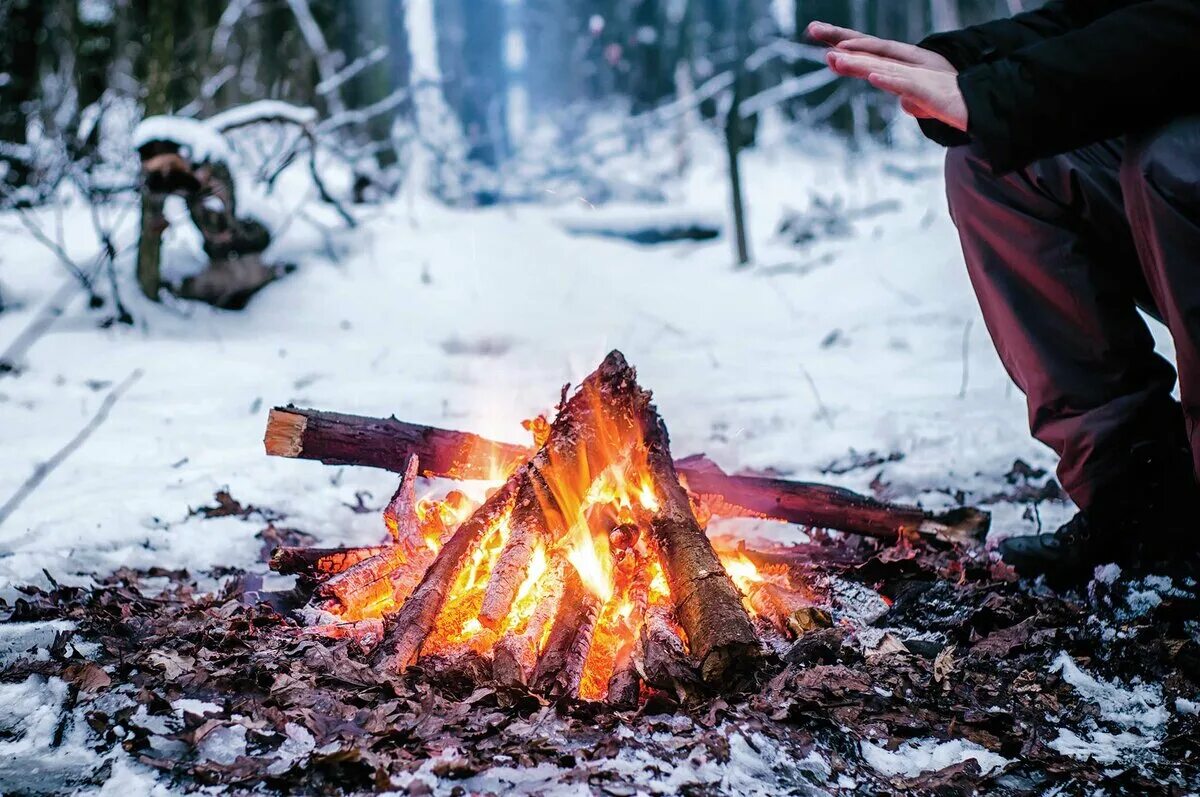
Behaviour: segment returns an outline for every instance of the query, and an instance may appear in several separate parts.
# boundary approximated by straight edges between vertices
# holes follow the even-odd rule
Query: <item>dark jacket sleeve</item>
[[[1130,0],[1052,0],[1038,9],[959,30],[935,34],[921,41],[919,46],[944,56],[960,73],[977,65],[994,61],[1024,48],[1079,28],[1120,7],[1130,4]],[[969,135],[935,120],[923,119],[919,123],[925,135],[940,144],[954,146],[971,142]]]
[[[997,172],[1011,171],[1035,160],[1163,122],[1177,115],[1200,111],[1200,93],[1193,84],[1200,70],[1200,0],[1143,0],[1105,14],[1082,27],[1027,45],[996,60],[981,62],[959,73],[959,81],[969,113],[968,133]]]
[[[1041,8],[959,30],[931,35],[921,42],[919,46],[939,53],[961,71],[981,63],[1001,58],[1028,46],[1084,26],[1105,14],[1129,4],[1131,0],[1052,0]]]

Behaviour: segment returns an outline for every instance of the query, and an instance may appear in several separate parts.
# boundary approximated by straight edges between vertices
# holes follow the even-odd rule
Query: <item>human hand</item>
[[[848,52],[839,49],[827,52],[826,59],[831,69],[838,75],[866,80],[873,86],[897,96],[900,100],[902,109],[914,117],[934,119],[961,131],[967,131],[968,111],[955,72],[916,66],[889,58],[871,54]]]
[[[863,53],[889,59],[900,63],[941,72],[956,74],[957,70],[947,59],[935,52],[913,45],[897,41],[880,38],[853,30],[814,20],[808,27],[807,32],[810,38],[845,52]]]

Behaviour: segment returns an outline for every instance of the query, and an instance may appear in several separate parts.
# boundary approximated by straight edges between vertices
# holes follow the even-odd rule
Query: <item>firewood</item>
[[[665,607],[652,606],[647,611],[634,655],[636,668],[646,685],[669,694],[681,702],[686,702],[700,695],[703,691],[700,677],[689,663],[681,640],[672,623],[669,612]]]
[[[404,602],[399,611],[388,618],[385,641],[375,653],[375,663],[384,665],[393,672],[403,670],[415,661],[423,644],[431,632],[447,596],[464,563],[474,548],[489,530],[510,508],[515,483],[525,471],[522,467],[502,488],[497,491],[458,527],[425,571],[420,582]]]
[[[587,463],[588,447],[593,444],[592,402],[628,386],[633,372],[619,352],[612,352],[569,399],[565,400],[541,450],[513,473],[502,488],[459,527],[426,571],[422,580],[399,611],[391,617],[388,638],[382,648],[387,665],[396,670],[403,669],[415,661],[465,560],[494,522],[511,509],[516,498],[542,482],[541,468],[549,469],[552,461]],[[276,436],[276,444],[295,452],[297,444],[303,447],[310,424],[305,421],[299,424],[291,422],[292,433],[284,440]],[[549,496],[537,495],[542,524],[556,511]],[[438,461],[436,447],[428,457],[421,455],[426,467],[438,473],[429,463]],[[445,436],[435,430],[433,434],[419,435],[421,442]],[[552,522],[560,527],[563,521],[558,517]],[[352,436],[342,439],[342,444],[354,440]],[[522,581],[528,561],[520,570]],[[268,451],[272,436],[268,431]]]
[[[646,523],[656,544],[666,575],[678,623],[686,635],[690,653],[698,666],[703,679],[707,684],[728,683],[753,670],[759,656],[759,645],[740,595],[692,513],[688,496],[680,483],[671,458],[667,430],[647,394],[642,410],[646,463],[652,477],[658,506],[650,512]]]
[[[881,502],[840,488],[764,477],[727,475],[701,455],[680,460],[676,469],[691,491],[710,502],[716,514],[769,518],[811,527],[831,529],[893,541],[908,533],[949,542],[976,544],[986,535],[990,520],[987,512],[966,507],[942,513],[927,512],[917,507]],[[461,479],[480,479],[489,477],[489,462],[514,463],[527,461],[535,452],[525,447],[490,441],[472,434],[407,423],[393,419],[380,419],[288,407],[271,410],[264,444],[269,455],[318,460],[328,464],[368,466],[402,473],[409,454],[419,454],[426,475]]]
[[[391,599],[397,602],[404,600],[432,560],[432,554],[421,535],[416,509],[415,482],[417,475],[417,459],[415,455],[410,457],[400,486],[384,513],[385,524],[393,536],[394,545],[386,546],[375,555],[357,562],[331,577],[318,587],[315,597],[320,609],[336,615],[355,614],[366,608]]]
[[[908,534],[964,545],[977,544],[984,539],[990,525],[990,514],[967,506],[942,513],[927,512],[917,507],[889,504],[833,486],[792,482],[775,478],[728,475],[702,454],[680,460],[676,466],[689,491],[708,501],[714,514],[729,516],[746,516],[777,519],[812,527],[839,530],[891,541]]]
[[[617,709],[636,709],[639,703],[641,684],[641,676],[637,669],[634,653],[636,646],[636,640],[631,640],[618,651],[613,674],[608,681],[605,702]]]
[[[387,546],[365,546],[363,547],[333,548],[282,547],[274,549],[269,565],[270,569],[283,575],[296,575],[312,580],[319,580],[335,575],[364,560],[375,556],[385,550]]]
[[[380,553],[359,562],[326,580],[317,589],[315,597],[321,604],[321,609],[337,615],[345,614],[382,601],[393,595],[391,576],[408,565],[410,557],[406,551],[398,546],[386,546]]]
[[[394,542],[410,552],[426,546],[424,540],[421,536],[416,508],[415,482],[418,475],[418,456],[414,453],[408,459],[401,482],[384,511],[384,523]]]
[[[543,507],[544,503],[555,501],[532,462],[528,473],[517,487],[508,540],[497,559],[483,598],[479,619],[485,627],[496,629],[504,622],[526,573],[535,548],[540,540],[546,544],[563,531],[561,517],[554,509],[550,513],[557,521],[553,530],[548,525],[547,513]],[[540,481],[543,485],[541,489],[536,486]]]
[[[564,696],[577,697],[581,678],[597,620],[602,607],[600,601],[587,589],[574,569],[569,567],[564,590],[544,649],[539,657],[530,683],[535,691],[555,697]]]
[[[538,542],[551,545],[568,531],[567,514],[576,509],[571,503],[582,502],[583,495],[577,495],[580,485],[590,484],[600,473],[592,468],[592,463],[605,462],[613,442],[605,437],[605,430],[634,430],[633,402],[637,394],[634,372],[619,351],[614,351],[586,378],[572,397],[563,406],[545,434],[544,443],[529,461],[527,474],[517,489],[508,542],[498,558],[485,593],[479,620],[486,627],[497,628],[508,614]],[[631,443],[637,439],[634,433],[627,436]]]
[[[546,629],[556,615],[565,587],[565,569],[568,565],[560,558],[547,575],[539,589],[536,607],[521,631],[513,631],[505,635],[496,645],[493,652],[493,677],[499,683],[512,686],[529,684],[538,659],[539,648]]]
[[[268,455],[318,460],[331,465],[357,465],[385,469],[402,474],[411,455],[418,455],[425,474],[463,480],[492,478],[491,462],[506,471],[513,465],[527,461],[533,452],[520,446],[492,442],[473,434],[402,422],[394,418],[379,419],[289,407],[270,410],[264,443]]]

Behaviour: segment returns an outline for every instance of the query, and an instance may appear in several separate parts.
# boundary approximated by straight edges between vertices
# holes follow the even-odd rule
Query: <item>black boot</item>
[[[1131,466],[1125,477],[1101,489],[1095,502],[1054,533],[1007,538],[998,545],[1002,559],[1024,577],[1046,576],[1050,583],[1063,584],[1087,582],[1096,566],[1111,563],[1136,569],[1173,561],[1179,563],[1195,559],[1200,546],[1200,496],[1193,472],[1189,448],[1155,442],[1138,444],[1130,453]]]

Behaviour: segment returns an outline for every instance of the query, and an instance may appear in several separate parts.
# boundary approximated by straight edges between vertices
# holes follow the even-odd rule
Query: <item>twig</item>
[[[143,375],[142,369],[136,369],[106,396],[100,407],[88,423],[78,432],[74,438],[58,451],[47,461],[36,466],[33,473],[0,509],[0,526],[19,506],[42,482],[52,472],[83,444],[107,418],[114,405]]]

